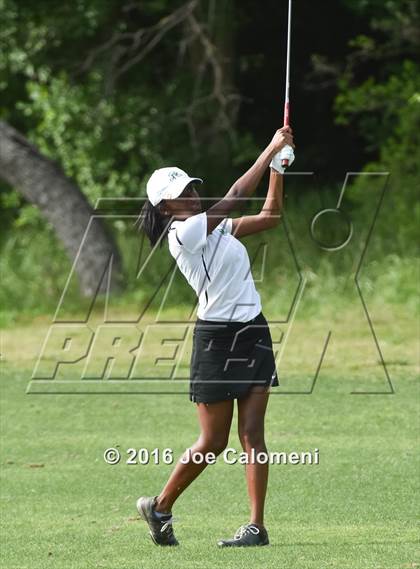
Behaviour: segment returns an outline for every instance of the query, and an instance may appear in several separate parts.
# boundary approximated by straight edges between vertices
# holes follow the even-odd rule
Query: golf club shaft
[[[291,34],[291,28],[292,6],[292,0],[289,0],[288,15],[288,21],[287,44],[287,51],[286,74],[285,94],[284,117],[284,126],[289,126],[290,122],[290,104],[289,100],[290,80],[290,56]],[[286,159],[282,159],[282,166],[286,168],[289,164],[289,161]]]

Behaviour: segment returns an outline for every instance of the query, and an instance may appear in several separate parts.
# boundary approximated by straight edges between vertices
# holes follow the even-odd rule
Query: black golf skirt
[[[261,385],[266,387],[279,385],[269,325],[261,311],[256,317],[247,322],[227,322],[203,320],[197,318],[193,335],[193,346],[190,367],[190,401],[209,403],[242,397],[246,395],[252,386]]]

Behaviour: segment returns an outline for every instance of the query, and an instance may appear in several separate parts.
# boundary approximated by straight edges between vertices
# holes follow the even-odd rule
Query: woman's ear
[[[158,210],[161,215],[165,216],[169,216],[171,215],[167,208],[165,200],[162,200],[158,205]]]

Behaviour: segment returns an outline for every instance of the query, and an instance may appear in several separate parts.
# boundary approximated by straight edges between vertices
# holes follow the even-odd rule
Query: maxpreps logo
[[[85,312],[73,314],[71,292],[77,284],[78,268],[86,265],[84,253],[96,217],[127,224],[127,230],[134,228],[144,200],[139,199],[132,214],[126,214],[126,200],[117,197],[113,203],[114,210],[97,208],[89,223],[58,303],[57,309],[48,328],[26,393],[187,393],[192,346],[192,337],[195,321],[191,316],[195,311],[198,301],[193,297],[190,307],[185,307],[185,320],[178,319],[181,309],[173,315],[178,290],[176,280],[183,278],[175,261],[168,255],[167,261],[155,258],[158,243],[151,252],[144,231],[136,241],[138,245],[137,262],[128,264],[126,276],[127,287],[143,290],[142,301],[123,314],[117,298],[107,292],[112,279],[113,257],[104,257],[97,269],[96,296],[85,306]],[[299,234],[299,256],[286,216],[282,227],[285,232],[284,242],[292,266],[296,267],[296,276],[287,283],[290,303],[283,308],[285,314],[269,321],[277,367],[283,388],[277,394],[312,395],[326,356],[347,362],[349,380],[358,384],[353,394],[393,394],[394,390],[359,280],[365,254],[384,196],[388,173],[379,173],[348,173],[336,204],[313,213],[306,221],[308,230]],[[323,296],[323,312],[307,321],[305,313],[310,275],[304,266],[319,267],[326,254],[335,260],[337,273],[345,286],[352,285],[354,317],[361,316],[360,333],[372,338],[363,365],[373,365],[378,370],[373,379],[366,380],[363,368],[360,376],[355,372],[352,359],[360,358],[360,354],[348,354],[345,341],[336,330],[340,293],[325,284]],[[369,227],[353,223],[352,212],[345,211],[341,204],[350,177],[358,175],[370,180],[373,176],[381,178],[369,184],[366,197],[372,199],[372,215]],[[261,241],[252,253],[252,269],[260,284],[268,277],[271,283],[282,276],[282,267],[274,250],[272,264],[269,257],[273,243]],[[328,227],[335,222],[341,233],[322,234],[317,228],[326,218]],[[309,350],[305,371],[294,372],[302,350]],[[277,297],[278,286],[269,300],[273,306],[279,306],[283,300]],[[227,221],[216,229],[222,234],[227,233]],[[167,175],[175,179],[184,175],[174,170]],[[250,367],[254,360],[245,358],[244,364]],[[343,256],[344,249],[351,246],[350,254]],[[162,263],[157,277],[156,262]],[[339,341],[329,345],[332,336]],[[233,358],[228,358],[229,365],[235,363]],[[96,298],[101,290],[102,299]],[[319,272],[317,278],[325,278]]]

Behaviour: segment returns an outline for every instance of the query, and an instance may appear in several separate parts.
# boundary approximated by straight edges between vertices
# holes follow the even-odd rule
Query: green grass
[[[396,394],[392,395],[350,395],[354,389],[388,389],[364,320],[357,317],[357,310],[338,312],[332,320],[316,317],[297,320],[283,364],[278,369],[283,385],[270,398],[266,421],[266,438],[269,451],[319,449],[320,465],[271,465],[266,506],[266,523],[271,543],[270,547],[235,550],[217,550],[216,539],[230,536],[249,516],[243,465],[226,465],[219,457],[181,496],[174,507],[175,529],[180,548],[158,548],[150,541],[145,524],[138,519],[134,506],[137,496],[159,493],[174,465],[126,465],[125,448],[173,448],[175,461],[198,435],[197,411],[186,395],[37,395],[25,394],[35,360],[49,323],[47,317],[18,325],[3,332],[1,489],[2,497],[2,567],[9,569],[80,568],[230,568],[345,569],[407,569],[419,566],[416,496],[418,489],[419,463],[415,456],[418,433],[418,405],[416,321],[411,311],[384,306],[372,307],[372,316]],[[326,358],[312,395],[281,395],[281,390],[292,387],[306,388],[313,370],[314,358],[326,328],[333,331]],[[124,460],[116,466],[106,465],[102,457],[105,448],[118,445]],[[240,451],[235,415],[229,445]],[[293,342],[293,334],[305,343]]]

